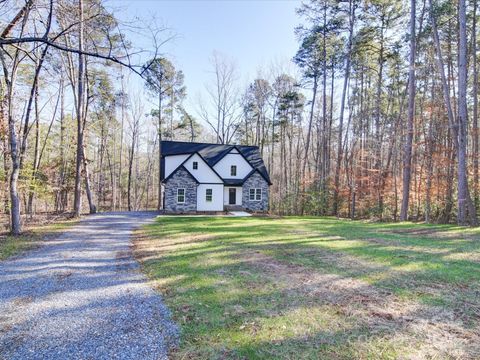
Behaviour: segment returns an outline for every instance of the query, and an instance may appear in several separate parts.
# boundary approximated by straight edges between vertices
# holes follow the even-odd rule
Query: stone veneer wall
[[[266,180],[257,172],[254,172],[244,183],[242,189],[242,205],[245,209],[253,211],[267,211],[269,204],[269,186]],[[249,198],[249,194],[250,188],[262,188],[262,201],[251,201]]]
[[[184,213],[195,212],[197,209],[197,183],[193,177],[184,169],[180,168],[171,178],[169,178],[165,184],[164,201],[165,206],[164,207],[166,212],[171,213]],[[185,203],[177,203],[177,188],[185,188]]]

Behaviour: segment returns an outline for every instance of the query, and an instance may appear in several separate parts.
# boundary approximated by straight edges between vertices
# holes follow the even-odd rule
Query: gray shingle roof
[[[189,154],[196,152],[200,154],[207,163],[212,167],[228,153],[235,148],[239,151],[255,170],[257,170],[267,181],[270,185],[271,182],[266,168],[257,146],[235,145],[212,144],[208,143],[178,142],[179,141],[161,141],[162,160],[161,164],[162,168],[162,181],[164,178],[164,156],[172,155]]]

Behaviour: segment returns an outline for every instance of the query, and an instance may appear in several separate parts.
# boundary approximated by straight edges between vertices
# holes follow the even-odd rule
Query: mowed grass
[[[181,330],[181,345],[172,353],[173,358],[186,359],[393,359],[399,358],[432,359],[480,359],[480,230],[453,226],[419,225],[409,223],[383,224],[322,218],[290,217],[278,219],[268,218],[192,217],[159,217],[156,222],[144,227],[137,237],[135,251],[145,270],[163,296]]]
[[[60,233],[68,227],[77,222],[75,220],[65,221],[43,225],[33,226],[26,228],[22,235],[17,236],[13,236],[6,234],[0,234],[0,261],[22,253],[23,252],[29,250],[38,246],[40,242],[46,238]]]

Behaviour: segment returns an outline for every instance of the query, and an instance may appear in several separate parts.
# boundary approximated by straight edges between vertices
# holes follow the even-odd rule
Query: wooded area
[[[22,220],[44,212],[71,212],[76,216],[85,211],[156,209],[160,207],[159,173],[160,143],[161,139],[258,145],[272,179],[270,211],[279,214],[330,215],[381,220],[408,220],[476,225],[480,201],[478,109],[477,2],[473,1],[306,0],[298,10],[300,26],[295,30],[299,44],[298,52],[292,55],[295,70],[287,73],[282,66],[272,66],[243,89],[235,62],[218,53],[211,55],[212,77],[194,114],[185,109],[184,73],[160,52],[170,36],[166,30],[141,24],[122,24],[101,0],[8,0],[0,3],[0,166],[0,211],[10,218],[10,231],[20,234]],[[152,45],[149,49],[136,49],[132,33],[147,34]],[[134,77],[140,78],[148,95],[144,98],[132,84]]]

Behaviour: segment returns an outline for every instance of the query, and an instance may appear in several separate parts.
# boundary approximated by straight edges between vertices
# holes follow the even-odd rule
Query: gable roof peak
[[[254,169],[258,170],[265,179],[270,183],[270,181],[266,167],[260,154],[258,146],[223,144],[203,143],[176,141],[161,141],[162,162],[165,156],[174,155],[198,153],[207,163],[211,168],[226,155],[232,151],[232,149],[236,149]]]

